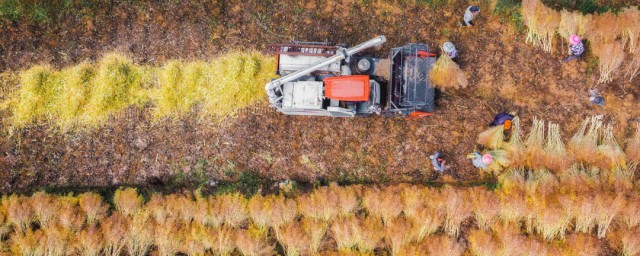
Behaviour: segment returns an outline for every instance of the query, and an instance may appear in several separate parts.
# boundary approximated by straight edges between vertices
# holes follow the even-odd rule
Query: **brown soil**
[[[410,42],[426,42],[434,48],[447,40],[454,42],[461,53],[461,66],[469,75],[469,88],[441,93],[435,117],[415,120],[382,117],[343,119],[286,116],[262,106],[244,110],[241,114],[218,125],[187,120],[176,123],[151,123],[142,111],[132,110],[100,129],[85,133],[62,134],[46,126],[33,127],[0,136],[0,191],[6,192],[45,187],[72,186],[105,186],[123,184],[168,184],[180,179],[185,175],[205,181],[235,179],[240,172],[249,171],[274,180],[290,178],[308,181],[319,179],[365,182],[455,180],[469,183],[484,180],[464,156],[475,148],[475,136],[486,127],[496,112],[515,111],[522,118],[526,130],[534,116],[562,124],[567,139],[586,116],[601,114],[615,126],[618,139],[629,133],[630,124],[638,114],[637,101],[638,87],[620,78],[609,84],[597,87],[606,95],[607,106],[601,108],[588,104],[586,89],[595,85],[596,78],[587,59],[563,65],[560,54],[548,54],[523,42],[524,36],[486,11],[479,17],[475,28],[460,28],[458,21],[465,7],[462,2],[436,10],[420,5],[405,5],[378,3],[363,4],[359,1],[313,1],[307,4],[290,1],[250,1],[227,1],[223,4],[188,4],[177,6],[170,3],[135,5],[112,3],[91,18],[75,16],[66,17],[50,27],[40,27],[22,22],[0,24],[0,70],[22,69],[38,62],[48,62],[60,67],[99,57],[104,53],[115,49],[131,53],[137,62],[157,64],[172,58],[205,59],[227,50],[264,50],[266,44],[298,40],[356,44],[382,33],[389,40],[377,54],[386,54],[391,47]],[[444,177],[434,174],[428,156],[436,150],[442,150],[451,166]],[[564,45],[558,44],[555,53],[565,53]]]

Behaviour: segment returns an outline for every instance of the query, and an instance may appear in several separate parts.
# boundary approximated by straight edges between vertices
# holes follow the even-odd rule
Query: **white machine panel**
[[[291,82],[283,84],[283,108],[310,109],[322,109],[323,91],[323,82],[315,81],[299,81],[297,82]]]
[[[327,59],[326,57],[316,56],[293,56],[282,54],[279,57],[279,68],[280,72],[284,74],[307,68]],[[340,64],[337,62],[317,70],[317,71],[332,72],[340,72]]]

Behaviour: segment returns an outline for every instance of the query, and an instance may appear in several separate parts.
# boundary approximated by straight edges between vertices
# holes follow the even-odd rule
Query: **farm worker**
[[[578,59],[580,58],[584,51],[584,46],[579,36],[575,34],[572,34],[570,38],[570,44],[569,52],[570,56],[566,57],[568,58],[563,59],[563,62],[567,62]]]
[[[450,57],[450,58],[455,60],[458,56],[457,50],[456,49],[453,43],[449,42],[445,42],[442,47],[444,52]]]
[[[501,112],[494,117],[494,119],[490,125],[491,126],[495,126],[502,125],[504,126],[504,130],[503,134],[505,135],[504,137],[504,141],[508,141],[511,135],[511,130],[510,130],[514,116],[510,114],[505,112]]]
[[[479,12],[479,7],[475,6],[469,6],[466,10],[463,17],[463,21],[462,26],[474,26],[474,25],[473,21],[472,21]]]
[[[596,89],[589,89],[589,95],[590,93],[589,101],[593,104],[595,104],[599,106],[604,106],[605,102],[605,101],[604,97],[601,96]]]
[[[467,156],[468,159],[472,159],[472,163],[476,168],[485,169],[492,163],[493,158],[490,154],[486,154],[482,155],[476,151],[474,151],[474,152],[468,155]]]
[[[441,156],[440,152],[438,151],[437,150],[434,154],[429,156],[429,157],[434,168],[434,169],[440,173],[443,173],[446,169],[448,166],[445,165],[445,161],[446,162]]]
[[[514,116],[510,114],[505,112],[501,112],[494,117],[494,119],[490,125],[491,126],[505,125],[504,126],[505,130],[509,130],[511,128],[511,124],[514,117]]]

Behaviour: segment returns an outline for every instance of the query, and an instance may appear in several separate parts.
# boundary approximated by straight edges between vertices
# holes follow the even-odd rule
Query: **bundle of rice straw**
[[[429,76],[433,83],[441,88],[443,91],[447,88],[454,88],[452,89],[465,88],[468,84],[468,82],[465,74],[455,62],[446,54],[442,54],[438,59],[431,70]]]
[[[507,151],[503,150],[493,150],[486,152],[492,156],[492,160],[491,164],[489,164],[485,170],[486,172],[491,173],[492,173],[497,176],[500,175],[505,168],[509,167],[509,160],[507,156]]]
[[[572,154],[575,160],[582,163],[590,164],[594,164],[597,151],[597,144],[600,132],[602,125],[602,121],[597,117],[592,117],[586,119],[579,130],[574,135],[569,142],[569,150]],[[587,126],[590,128],[587,131]]]
[[[627,144],[625,153],[628,160],[633,163],[640,163],[640,123],[636,123],[636,130],[632,138],[630,139],[629,140]]]
[[[635,175],[637,164],[635,163],[631,163],[625,168],[622,166],[616,166],[611,174],[608,178],[609,187],[615,188],[617,192],[625,192],[633,189],[635,179]]]
[[[525,147],[521,137],[521,132],[522,133],[520,125],[520,121],[519,117],[515,117],[512,121],[512,126],[511,131],[512,129],[510,140],[503,146],[507,152],[511,167],[516,168],[520,168],[525,166],[526,162]]]
[[[525,170],[522,168],[507,168],[498,178],[498,183],[499,181],[501,191],[508,193],[513,191],[517,191],[525,187]]]
[[[615,139],[611,125],[607,125],[604,132],[601,144],[597,146],[596,160],[597,160],[596,166],[608,170],[615,170],[616,165],[626,169],[626,157],[624,152]]]
[[[529,170],[526,181],[526,188],[529,194],[539,193],[543,195],[548,195],[555,191],[555,189],[559,184],[557,177],[547,169],[540,169],[535,171]]]
[[[563,171],[571,166],[571,160],[569,157],[561,138],[559,124],[549,123],[548,128],[547,137],[547,141],[544,148],[544,166],[550,170],[556,173]]]
[[[490,149],[499,149],[503,147],[504,141],[504,125],[497,125],[486,130],[482,132],[478,135],[477,143],[486,147]]]
[[[528,136],[525,141],[525,152],[527,160],[527,165],[532,169],[540,169],[543,167],[544,159],[544,144],[545,140],[544,135],[545,132],[544,127],[545,125],[543,120],[539,120],[536,118],[534,118],[533,125],[531,130]]]
[[[560,11],[561,18],[558,30],[558,34],[564,38],[566,42],[569,42],[571,35],[576,34],[582,38],[586,36],[591,29],[592,25],[592,15],[590,14],[585,15],[577,11],[571,12],[565,10]]]

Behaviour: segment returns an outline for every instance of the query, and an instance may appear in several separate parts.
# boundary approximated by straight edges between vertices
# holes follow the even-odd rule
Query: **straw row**
[[[640,56],[638,52],[640,36],[640,11],[634,6],[624,9],[618,14],[609,12],[596,15],[584,15],[576,11],[572,12],[565,10],[559,12],[547,7],[539,0],[523,0],[522,5],[522,15],[524,22],[528,29],[526,41],[540,47],[547,52],[552,52],[556,32],[568,43],[570,36],[574,34],[589,40],[592,52],[599,60],[600,77],[598,83],[611,82],[624,61],[625,57],[629,58],[624,75],[631,81],[637,76],[640,70]],[[628,54],[624,55],[626,47]]]
[[[604,171],[613,172],[620,170],[633,174],[631,167],[640,162],[640,129],[636,129],[635,133],[628,141],[625,152],[613,135],[613,127],[609,125],[605,126],[599,118],[595,117],[586,119],[578,131],[565,143],[561,137],[559,124],[548,123],[545,130],[545,121],[534,119],[529,135],[523,141],[522,134],[519,118],[515,117],[512,127],[512,133],[509,141],[504,141],[504,126],[500,125],[490,128],[479,134],[477,142],[493,152],[506,152],[503,157],[497,159],[509,163],[495,168],[489,168],[485,171],[500,174],[503,170],[511,168],[534,170],[545,169],[557,174],[568,171],[575,164],[599,169]]]
[[[49,66],[43,65],[35,66],[19,73],[19,90],[3,104],[7,104],[12,115],[10,119],[12,125],[18,127],[45,122],[53,122],[62,129],[70,129],[104,124],[109,118],[122,112],[127,108],[151,106],[152,113],[156,120],[164,120],[168,118],[181,118],[197,109],[201,118],[218,118],[234,114],[238,110],[263,99],[265,95],[261,85],[273,77],[274,62],[262,54],[252,53],[229,53],[213,59],[209,62],[198,61],[192,62],[170,61],[159,67],[135,65],[127,56],[113,53],[105,55],[98,63],[84,62],[75,66],[56,71]]]

